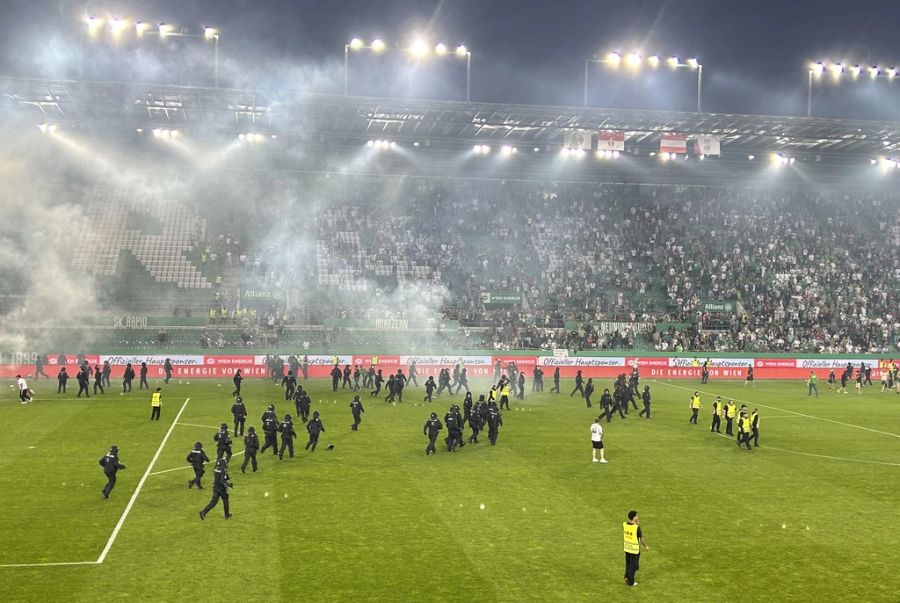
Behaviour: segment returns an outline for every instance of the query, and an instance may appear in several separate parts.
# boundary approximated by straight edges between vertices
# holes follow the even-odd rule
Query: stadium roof
[[[562,145],[565,133],[572,129],[625,131],[627,148],[648,150],[658,145],[660,133],[711,134],[721,137],[723,155],[771,152],[813,155],[861,155],[869,157],[888,154],[900,149],[900,122],[679,112],[647,110],[623,110],[410,99],[392,99],[282,91],[219,89],[120,82],[94,82],[0,78],[0,113],[13,120],[66,123],[83,127],[179,127],[229,132],[252,131],[352,143],[374,138],[456,144],[494,143],[552,147]]]

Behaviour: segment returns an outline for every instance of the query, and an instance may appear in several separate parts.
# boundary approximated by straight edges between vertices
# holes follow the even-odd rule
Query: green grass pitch
[[[7,601],[193,600],[218,601],[247,595],[255,600],[502,601],[702,601],[747,600],[898,601],[900,591],[900,397],[867,387],[863,396],[830,394],[822,382],[820,398],[808,398],[802,382],[759,382],[753,390],[733,381],[706,384],[700,426],[688,424],[691,381],[652,381],[653,420],[630,417],[604,425],[608,465],[590,463],[589,426],[597,411],[566,395],[530,394],[507,410],[497,447],[483,443],[426,458],[422,427],[431,409],[443,416],[453,395],[423,406],[421,388],[407,388],[404,403],[393,406],[364,395],[365,413],[359,433],[350,432],[349,392],[332,393],[324,380],[305,383],[326,427],[316,454],[305,453],[302,430],[294,460],[262,456],[258,474],[240,474],[238,453],[232,463],[232,520],[224,521],[220,505],[201,523],[197,512],[209,500],[212,468],[208,466],[205,491],[188,490],[185,456],[197,439],[214,458],[214,426],[230,419],[230,383],[199,380],[165,386],[162,421],[150,423],[149,392],[111,393],[85,400],[55,394],[55,381],[32,383],[38,398],[24,406],[6,381],[0,394],[0,535],[0,564],[96,562],[185,399],[190,399],[101,564],[0,568],[0,599]],[[731,396],[761,410],[760,450],[740,451],[733,441],[708,433],[713,395]],[[636,590],[623,586],[622,522],[629,509],[638,509],[650,551],[642,554]],[[279,388],[264,380],[246,380],[243,394],[255,427],[267,403],[293,415]],[[96,460],[116,443],[126,466],[109,501],[100,498],[105,479]]]

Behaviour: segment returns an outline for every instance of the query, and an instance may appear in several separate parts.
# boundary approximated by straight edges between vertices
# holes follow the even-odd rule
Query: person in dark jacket
[[[241,392],[241,386],[243,379],[240,368],[235,373],[233,377],[234,389],[232,393],[232,397],[240,396]]]
[[[202,489],[201,480],[205,472],[204,464],[210,461],[203,448],[202,443],[198,441],[194,443],[194,448],[190,451],[186,458],[186,462],[190,464],[194,471],[195,477],[187,482],[190,490],[195,484],[198,489]]]
[[[79,385],[79,389],[76,397],[81,397],[82,392],[84,392],[85,396],[89,398],[90,397],[89,390],[89,374],[84,370],[79,370],[76,378]]]
[[[520,400],[524,400],[525,394],[525,376],[523,372],[518,372],[518,387],[517,398]]]
[[[499,427],[503,426],[502,417],[500,411],[495,404],[491,404],[489,408],[488,422],[489,432],[489,438],[491,445],[495,445],[499,434]]]
[[[247,410],[243,402],[242,397],[237,396],[234,403],[231,408],[231,412],[234,420],[234,430],[233,432],[235,436],[244,436],[244,430],[245,422],[247,415]]]
[[[649,385],[645,385],[641,396],[643,403],[644,409],[640,411],[639,416],[644,416],[645,414],[647,419],[650,419],[651,415],[651,397]],[[720,407],[721,409],[721,402],[719,402]]]
[[[375,389],[371,392],[371,396],[377,397],[380,393],[383,381],[382,370],[378,369],[373,379],[373,385]]]
[[[434,392],[437,386],[434,380],[433,376],[428,376],[426,381],[424,385],[425,389],[425,395],[422,401],[428,402],[432,402]]]
[[[232,455],[232,440],[227,429],[228,427],[227,423],[222,423],[218,432],[215,434],[214,439],[217,444],[217,459],[221,459],[225,457],[226,462],[230,462]]]
[[[297,382],[293,372],[289,370],[286,375],[282,377],[281,387],[285,387],[285,400],[289,401],[293,398],[295,391]]]
[[[462,439],[462,434],[461,417],[451,409],[445,416],[445,422],[448,432],[448,437],[446,438],[447,450],[449,452],[455,452],[458,445],[463,444]]]
[[[319,411],[314,411],[312,419],[307,422],[306,427],[309,434],[309,439],[305,449],[314,452],[317,446],[320,433],[325,432],[324,426],[319,416]]]
[[[577,369],[575,380],[575,387],[569,397],[573,397],[576,392],[580,393],[583,398],[584,394],[583,383],[582,371]]]
[[[554,385],[552,389],[551,388],[551,393],[560,393],[560,368],[556,367],[553,374],[553,379]]]
[[[101,394],[106,394],[103,385],[103,379],[100,365],[96,365],[94,368],[94,379],[93,392],[95,395],[99,392]]]
[[[135,372],[131,364],[132,363],[127,363],[126,367],[123,374],[123,393],[132,392],[132,382],[135,376]]]
[[[119,461],[117,446],[111,446],[108,453],[102,457],[99,461],[100,466],[102,467],[107,478],[107,483],[103,490],[103,498],[108,499],[110,494],[114,487],[116,482],[116,475],[118,470],[127,468]]]
[[[351,426],[351,430],[358,431],[358,426],[361,422],[361,414],[365,412],[362,404],[359,395],[356,395],[350,403],[350,408],[353,416],[354,422]]]
[[[146,362],[142,362],[140,369],[140,376],[139,389],[149,388],[147,380],[148,368]]]
[[[166,358],[164,362],[163,368],[165,376],[164,381],[165,384],[168,384],[170,380],[172,375],[173,369],[170,359]]]
[[[436,449],[435,444],[440,431],[444,428],[436,413],[432,412],[429,419],[426,422],[423,429],[423,434],[429,438],[429,443],[425,450],[426,456],[430,454],[436,454]]]
[[[244,438],[244,460],[241,466],[242,473],[244,473],[249,462],[252,466],[252,471],[257,472],[257,463],[256,454],[260,447],[259,439],[255,431],[255,428],[251,426],[248,430],[247,434]]]
[[[225,520],[233,516],[229,511],[229,496],[228,489],[233,487],[227,472],[227,462],[223,459],[218,459],[214,473],[213,495],[209,503],[199,513],[201,520],[204,520],[207,513],[215,507],[220,499],[223,503]]]
[[[287,414],[284,415],[284,419],[279,426],[279,430],[281,434],[281,447],[279,451],[279,459],[283,460],[284,453],[287,448],[290,458],[293,458],[294,454],[294,450],[293,441],[297,434],[295,432],[291,416]]]
[[[586,386],[584,390],[584,398],[586,402],[586,408],[592,408],[591,397],[595,389],[592,378],[589,378]]]
[[[332,378],[332,389],[335,393],[337,391],[339,382],[340,382],[342,374],[341,370],[336,363],[332,369],[330,374]]]
[[[111,366],[108,360],[103,362],[103,368],[102,372],[103,376],[103,383],[105,387],[110,387],[110,378],[112,370]]]
[[[343,389],[348,388],[352,388],[351,377],[352,373],[351,368],[348,363],[344,368],[342,374],[343,378],[341,388]]]
[[[264,434],[265,442],[259,453],[264,453],[267,448],[271,447],[273,451],[273,455],[277,455],[278,446],[277,439],[277,434],[279,423],[274,412],[274,407],[270,405],[269,409],[264,414],[262,418],[262,427]]]
[[[469,409],[465,409],[464,419],[468,422],[471,430],[471,434],[468,440],[471,443],[478,443],[478,435],[481,430],[481,406],[485,401],[484,395],[480,395],[478,402],[474,406],[471,411]],[[467,393],[467,400],[471,401]]]
[[[58,380],[58,389],[57,393],[66,393],[67,383],[69,376],[64,365],[60,370],[57,376]]]

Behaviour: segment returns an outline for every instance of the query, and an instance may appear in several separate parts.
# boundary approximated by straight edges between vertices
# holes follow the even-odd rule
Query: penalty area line
[[[64,566],[91,565],[98,565],[98,561],[80,561],[76,562],[58,562],[36,563],[3,564],[0,564],[0,568],[36,568],[41,567]]]
[[[793,454],[817,458],[840,461],[871,464],[900,467],[900,463],[895,463],[862,459],[857,459],[812,453],[779,448],[766,445],[768,446],[760,447],[764,450],[771,450]],[[735,441],[733,437],[725,434],[715,433],[714,435],[721,437],[726,438],[730,441]]]
[[[162,470],[150,473],[149,475],[152,476],[158,475],[181,470],[188,469],[192,468],[191,464],[183,466]],[[236,456],[244,452],[244,450],[239,450],[235,452],[234,451],[233,456]],[[215,462],[214,460],[210,462]]]
[[[140,480],[112,533],[95,564],[102,564],[114,543],[143,486],[150,474],[164,447],[172,432],[177,424],[180,417],[190,401],[190,398],[187,398],[171,424],[156,452]]]

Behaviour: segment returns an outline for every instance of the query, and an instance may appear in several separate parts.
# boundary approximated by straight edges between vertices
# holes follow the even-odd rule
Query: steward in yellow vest
[[[737,446],[746,445],[747,450],[750,450],[750,420],[746,413],[741,413],[738,426],[739,428],[737,439]]]
[[[636,586],[635,575],[639,569],[640,553],[640,547],[643,546],[645,550],[650,550],[643,538],[641,529],[639,525],[639,517],[637,511],[632,510],[628,514],[628,521],[623,523],[625,562],[625,584],[628,586]]]
[[[717,396],[712,407],[712,419],[711,432],[720,433],[721,419],[723,412],[723,404],[720,397]]]
[[[160,420],[161,404],[161,388],[157,388],[155,392],[151,395],[151,420]]]
[[[691,399],[690,404],[690,408],[692,412],[690,423],[694,424],[698,424],[698,416],[701,405],[700,397],[699,392],[695,392]]]
[[[726,435],[733,435],[733,425],[734,419],[736,415],[737,409],[736,405],[733,400],[729,400],[725,407],[726,429]]]

